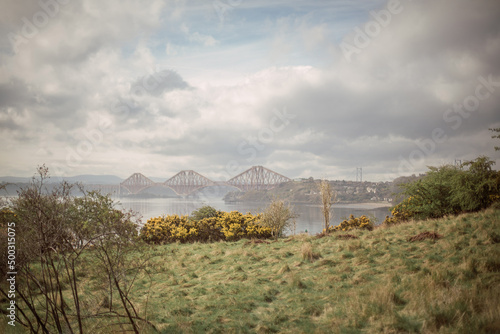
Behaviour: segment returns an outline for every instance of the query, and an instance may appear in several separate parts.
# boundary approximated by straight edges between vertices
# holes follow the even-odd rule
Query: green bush
[[[214,208],[210,206],[206,205],[196,210],[191,213],[190,220],[199,221],[205,218],[209,218],[221,216],[222,212],[217,210]]]
[[[429,171],[422,179],[401,185],[404,190],[403,194],[407,196],[402,202],[392,208],[392,218],[383,222],[387,224],[416,219],[440,218],[446,215],[455,215],[460,213],[475,212],[484,209],[500,199],[500,173],[491,169],[495,162],[486,157],[479,157],[474,160],[465,162],[459,166],[447,165],[439,167],[429,167]]]

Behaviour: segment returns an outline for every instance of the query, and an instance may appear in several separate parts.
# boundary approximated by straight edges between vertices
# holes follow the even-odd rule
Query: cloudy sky
[[[309,177],[354,180],[357,167],[363,167],[363,179],[374,181],[391,180],[396,177],[425,171],[427,165],[439,165],[486,155],[500,163],[500,152],[494,152],[495,142],[487,128],[500,127],[500,2],[496,0],[323,0],[143,0],[84,0],[80,1],[56,0],[25,1],[5,0],[0,15],[0,176],[32,176],[37,165],[45,163],[54,175],[111,174],[124,178],[135,172],[166,179],[181,170],[192,169],[214,180],[227,179],[255,165],[262,165],[292,178]]]

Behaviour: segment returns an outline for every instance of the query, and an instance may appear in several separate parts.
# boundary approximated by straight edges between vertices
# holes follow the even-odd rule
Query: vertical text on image
[[[8,270],[7,275],[7,281],[9,286],[8,293],[9,303],[7,309],[7,318],[9,319],[8,324],[11,326],[15,326],[16,312],[16,273],[16,235],[15,222],[9,222],[7,228],[8,245],[7,249],[8,253],[7,259],[7,266]]]

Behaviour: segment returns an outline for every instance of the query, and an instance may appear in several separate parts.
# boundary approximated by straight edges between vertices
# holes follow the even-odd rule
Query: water
[[[145,223],[149,218],[172,214],[183,215],[188,215],[203,206],[209,205],[218,210],[227,211],[238,211],[244,213],[248,212],[255,214],[262,212],[268,204],[262,203],[243,202],[241,203],[226,203],[222,200],[214,199],[190,199],[168,198],[137,198],[123,197],[116,200],[120,201],[119,208],[130,209],[139,213],[142,217],[142,223]],[[388,207],[378,207],[375,204],[369,203],[367,204],[337,204],[333,205],[333,216],[330,221],[330,225],[337,225],[351,214],[357,217],[365,215],[375,218],[379,225],[389,213]],[[293,204],[294,211],[300,215],[296,220],[296,233],[305,232],[312,234],[320,233],[323,229],[324,222],[321,207],[317,205],[303,204]]]

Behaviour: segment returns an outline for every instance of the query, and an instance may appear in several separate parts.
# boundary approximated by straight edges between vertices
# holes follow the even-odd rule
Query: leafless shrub
[[[271,228],[273,237],[276,239],[284,234],[285,230],[289,229],[293,229],[295,225],[295,219],[299,216],[293,211],[293,207],[282,200],[274,199],[262,214],[261,225]]]

